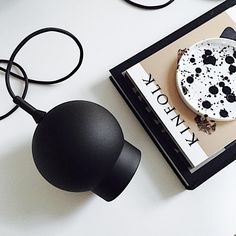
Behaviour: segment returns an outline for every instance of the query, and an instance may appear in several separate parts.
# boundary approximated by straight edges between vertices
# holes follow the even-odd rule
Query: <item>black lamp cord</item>
[[[172,3],[173,1],[174,3],[174,0],[170,0],[163,4],[151,6],[147,5],[140,4],[130,0],[123,0],[126,2],[129,4],[130,4],[136,7],[148,10],[155,10],[160,9],[166,7]]]
[[[39,30],[32,33],[20,42],[20,43],[13,52],[9,60],[0,59],[0,64],[7,64],[7,68],[0,67],[0,71],[5,72],[5,80],[7,89],[14,102],[17,105],[5,114],[0,116],[0,121],[8,117],[20,107],[23,109],[33,117],[37,123],[41,120],[45,113],[36,109],[24,100],[27,94],[29,83],[32,83],[44,85],[49,85],[59,83],[68,79],[79,69],[82,63],[83,59],[83,48],[79,40],[71,33],[65,30],[58,28],[48,27],[50,28],[44,28]],[[68,36],[75,41],[78,47],[80,52],[80,57],[78,62],[75,68],[67,75],[59,79],[47,81],[44,81],[29,79],[24,69],[18,64],[13,61],[18,53],[27,42],[34,37],[40,34],[46,33],[47,32],[56,32],[64,34]],[[21,96],[16,96],[11,87],[10,82],[10,75],[25,82],[25,86],[23,92]],[[165,7],[172,3],[175,0],[170,0],[164,4],[153,6],[149,6],[136,3],[130,0],[124,0],[128,3],[134,6],[139,8],[151,10],[160,9]],[[14,74],[16,73],[11,72],[12,66],[17,67],[20,71],[22,75]]]
[[[28,89],[29,83],[32,83],[44,85],[49,85],[59,83],[68,79],[79,69],[82,63],[83,59],[83,48],[79,40],[71,33],[65,30],[58,28],[48,27],[50,28],[44,28],[34,32],[21,41],[20,43],[13,52],[9,60],[0,59],[0,63],[7,64],[7,68],[0,67],[0,71],[5,72],[5,80],[7,89],[15,104],[18,104],[4,115],[0,116],[0,120],[4,119],[9,116],[20,107],[32,116],[37,123],[42,119],[45,114],[45,112],[40,111],[36,109],[24,100],[26,96]],[[47,32],[55,32],[64,34],[70,37],[75,42],[79,49],[80,53],[80,57],[78,62],[75,68],[67,75],[61,78],[54,80],[44,81],[29,79],[24,69],[18,64],[14,62],[14,60],[17,54],[28,41],[34,37],[38,35]],[[17,78],[22,80],[25,82],[25,86],[23,92],[21,96],[16,96],[11,87],[10,82],[10,75]],[[22,74],[22,76],[11,72],[12,66],[14,66],[18,68]]]

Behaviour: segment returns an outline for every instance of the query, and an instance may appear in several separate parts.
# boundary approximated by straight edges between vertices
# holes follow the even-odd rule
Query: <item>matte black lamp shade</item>
[[[104,108],[94,103],[83,101],[74,101],[61,104],[47,113],[38,125],[34,134],[32,146],[33,156],[36,165],[39,171],[45,179],[55,186],[61,189],[74,192],[92,191],[107,201],[113,200],[123,191],[130,181],[135,173],[140,161],[141,155],[140,151],[126,141],[125,140],[120,126],[112,114]]]
[[[122,131],[118,123],[111,113],[104,108],[94,103],[83,101],[73,101],[62,104],[54,108],[47,113],[43,111],[38,110],[24,100],[28,90],[28,86],[29,82],[40,84],[55,84],[69,79],[81,66],[83,59],[83,48],[80,42],[74,35],[69,32],[59,28],[50,27],[38,30],[32,33],[22,40],[13,52],[9,60],[1,60],[1,63],[6,63],[7,67],[5,77],[6,87],[16,106],[0,118],[3,119],[10,115],[19,107],[31,115],[38,125],[34,134],[32,145],[33,156],[36,166],[44,178],[57,187],[64,190],[78,192],[91,190],[104,199],[110,201],[117,197],[125,188],[134,174],[139,164],[141,156],[140,151],[124,140]],[[55,80],[45,81],[29,80],[26,73],[22,67],[14,62],[16,55],[29,40],[36,36],[47,32],[57,32],[68,36],[75,42],[79,49],[80,53],[79,60],[73,70],[65,76]],[[16,96],[11,87],[10,79],[11,69],[13,65],[20,69],[23,76],[13,74],[16,78],[21,79],[25,82],[25,88],[22,97]]]

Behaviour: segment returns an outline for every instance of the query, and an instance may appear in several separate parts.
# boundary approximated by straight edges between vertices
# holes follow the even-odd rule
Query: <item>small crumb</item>
[[[210,135],[214,132],[215,132],[216,128],[216,122],[212,120],[209,120],[207,116],[203,116],[197,115],[194,120],[195,120],[196,123],[200,131],[202,131]]]

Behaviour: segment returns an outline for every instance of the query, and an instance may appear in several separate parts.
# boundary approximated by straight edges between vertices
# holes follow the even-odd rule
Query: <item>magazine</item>
[[[194,64],[193,57],[198,58],[196,53],[189,54],[194,45],[199,45],[200,41],[208,42],[206,40],[225,42],[231,40],[230,44],[235,45],[236,37],[236,4],[235,0],[227,0],[187,24],[174,32],[116,66],[110,70],[111,74],[110,78],[112,82],[142,125],[161,153],[182,183],[187,189],[192,190],[196,188],[232,162],[236,160],[236,148],[235,131],[236,121],[218,121],[214,114],[220,114],[221,117],[231,117],[221,114],[222,106],[205,97],[201,104],[205,109],[205,100],[209,101],[212,105],[209,109],[217,108],[213,114],[213,118],[209,112],[205,113],[204,109],[200,113],[193,103],[189,104],[192,98],[189,84],[195,84],[197,74],[201,74],[206,75],[207,68],[203,68],[199,65],[203,73],[194,70],[194,82],[187,77],[185,78],[185,83],[181,83],[183,78],[178,76],[178,71],[183,71],[186,76],[189,70],[180,66],[181,62],[191,60],[190,62]],[[227,91],[227,97],[223,97],[222,101],[226,102],[232,101],[236,94],[234,86],[235,76],[232,81],[224,81],[226,86],[220,87],[223,84],[219,82],[212,84],[217,86],[220,96]],[[222,71],[217,77],[229,72],[235,75],[236,62],[234,54],[232,59],[232,55],[228,55],[226,63],[230,63],[230,68],[221,70],[218,67],[213,69]],[[216,54],[210,55],[207,50],[207,58],[203,52],[202,59],[206,62],[205,58],[209,59],[217,58]],[[184,86],[188,89],[187,94],[190,95],[191,99],[183,98]],[[215,96],[216,91],[214,86],[214,90],[208,84],[209,92]],[[233,115],[232,110],[227,107],[222,108],[228,112],[228,115]],[[231,92],[229,96],[227,86],[230,84]],[[215,65],[219,64],[222,58],[220,58]],[[232,52],[227,50],[227,54]],[[196,90],[201,94],[202,91]],[[219,38],[227,38],[222,40]]]
[[[219,38],[226,29],[236,29],[236,8],[235,6],[218,15],[177,40],[126,70],[128,76],[142,95],[144,99],[163,124],[166,130],[175,142],[184,155],[192,167],[198,167],[225,151],[235,140],[236,126],[236,121],[214,121],[200,116],[195,113],[184,103],[179,94],[176,85],[176,72],[178,60],[187,48],[199,41],[209,38]]]

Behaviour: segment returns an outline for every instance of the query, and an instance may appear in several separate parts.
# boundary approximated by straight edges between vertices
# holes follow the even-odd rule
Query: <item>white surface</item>
[[[233,163],[194,191],[186,191],[116,90],[108,79],[109,69],[175,30],[222,2],[210,0],[177,0],[170,6],[162,10],[149,12],[136,9],[127,5],[121,0],[101,0],[97,1],[79,0],[64,1],[60,0],[40,1],[20,0],[1,0],[0,15],[0,25],[1,31],[0,46],[1,58],[8,58],[15,47],[21,39],[33,31],[42,27],[55,26],[67,29],[74,33],[82,42],[85,52],[85,59],[82,67],[79,72],[68,81],[51,87],[31,86],[27,97],[37,108],[48,110],[57,104],[73,99],[87,99],[98,103],[109,109],[117,118],[123,129],[126,139],[142,150],[142,162],[136,175],[124,193],[115,201],[107,203],[98,197],[89,193],[79,194],[67,193],[56,189],[48,184],[38,173],[33,163],[31,153],[31,140],[35,125],[31,118],[22,111],[18,111],[8,119],[0,122],[0,236],[43,236],[55,235],[60,236],[75,235],[88,236],[96,235],[107,236],[134,235],[195,236],[230,236],[236,233],[235,207],[236,191],[235,185],[236,179],[236,164]],[[67,38],[50,35],[37,38],[19,55],[18,60],[26,70],[30,76],[39,78],[60,75],[71,68],[77,55],[73,47],[67,44]],[[2,81],[0,91],[1,112],[11,104]],[[52,44],[47,46],[48,39]]]

